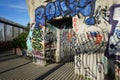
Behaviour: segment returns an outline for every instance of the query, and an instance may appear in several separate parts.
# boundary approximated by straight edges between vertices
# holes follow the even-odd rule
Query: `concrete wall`
[[[37,8],[42,5],[46,5],[47,3],[43,1],[47,1],[45,0],[26,0],[27,5],[28,7],[30,19],[30,23],[36,22],[35,21],[35,12],[36,8]]]
[[[120,57],[119,54],[119,39],[116,40],[116,36],[118,39],[119,37],[120,36],[115,34],[119,34],[119,25],[118,24],[120,22],[119,18],[120,16],[118,15],[120,11],[119,12],[119,8],[116,10],[115,15],[112,15],[114,10],[110,10],[111,6],[115,5],[120,4],[120,0],[96,0],[95,5],[93,3],[92,9],[94,9],[92,13],[86,16],[85,16],[89,10],[84,7],[78,15],[76,15],[73,17],[72,18],[72,23],[73,29],[77,37],[77,42],[76,40],[77,45],[72,49],[78,50],[76,49],[81,49],[74,53],[78,53],[77,54],[75,57],[75,73],[80,75],[81,74],[87,78],[91,78],[94,80],[102,80],[106,77],[105,76],[109,77],[109,75],[112,75],[111,79],[115,78],[114,77],[113,75],[115,74],[119,75],[119,73],[115,73],[116,68],[118,71],[120,68],[115,64],[113,65],[118,67],[116,67],[113,69],[112,70],[112,74],[108,74],[106,73],[111,73],[109,69],[107,68],[112,68],[111,64],[113,64],[114,60],[116,63],[116,59],[118,62],[120,59],[116,57],[116,53],[117,55],[117,57]],[[36,0],[38,1],[32,0],[26,0],[28,5],[30,17],[31,21],[30,19],[31,24],[35,19],[35,11],[39,6],[44,5],[44,7],[47,3],[43,2],[46,0]],[[57,40],[56,55],[56,59],[58,63],[61,59],[62,55],[62,51],[59,51],[62,49],[60,43],[61,43],[60,38],[61,40],[60,32],[62,32],[63,31],[58,29],[57,32]],[[92,23],[92,25],[86,25],[86,23],[87,19],[90,24]],[[117,22],[113,19],[118,19],[118,23],[117,24],[114,24]],[[108,53],[112,52],[114,55],[114,56],[113,56]],[[114,44],[113,44],[107,41],[112,41],[112,39]],[[111,62],[111,57],[113,57],[115,56],[115,58],[114,58]],[[106,54],[105,51],[106,49],[109,49]],[[109,44],[109,46],[105,46],[107,45],[108,42]],[[84,12],[84,9],[86,9],[86,12]],[[113,52],[116,50],[117,48],[117,52]],[[94,21],[93,17],[94,19],[95,17],[95,23]],[[83,64],[79,63],[82,62]],[[88,6],[88,4],[85,5]],[[107,35],[110,34],[110,36]],[[112,48],[113,46],[114,48],[114,49]],[[108,56],[103,56],[106,55]],[[61,16],[60,18],[62,18]],[[45,21],[47,21],[46,19]],[[84,64],[84,68],[83,66]],[[92,2],[91,3],[92,5]],[[94,7],[95,6],[95,9]]]
[[[78,35],[82,34],[81,35],[81,36],[78,36],[79,44],[83,46],[79,49],[83,49],[81,54],[75,56],[75,73],[83,76],[87,78],[90,78],[94,80],[103,80],[107,77],[108,80],[112,80],[114,79],[118,80],[120,79],[120,75],[118,78],[119,73],[118,74],[120,68],[118,65],[120,64],[119,61],[120,61],[118,56],[119,54],[120,55],[119,46],[119,42],[120,40],[116,37],[119,37],[115,34],[118,34],[119,29],[119,25],[118,24],[115,26],[114,26],[115,28],[116,26],[115,31],[111,37],[109,38],[108,35],[104,34],[102,36],[102,39],[105,38],[104,40],[101,40],[101,42],[105,42],[103,46],[101,47],[104,47],[104,50],[101,50],[101,48],[98,49],[97,45],[91,42],[91,38],[89,41],[88,36],[87,34],[86,36],[86,32],[88,35],[88,33],[93,31],[98,32],[96,31],[102,32],[106,32],[111,34],[111,30],[113,29],[113,25],[108,22],[111,17],[104,16],[104,13],[100,10],[105,9],[105,6],[107,6],[106,10],[107,10],[106,16],[107,15],[111,15],[107,13],[112,13],[109,10],[112,5],[116,4],[120,4],[120,1],[118,0],[96,0],[94,16],[96,14],[96,10],[97,12],[99,6],[101,6],[101,8],[99,10],[100,13],[98,14],[99,16],[99,18],[95,20],[97,21],[95,22],[100,21],[100,22],[101,23],[90,26],[85,24],[84,21],[85,18],[83,16],[82,18],[78,18],[78,16],[73,17],[73,29],[76,33]],[[116,44],[116,48],[112,48],[111,50],[111,44]],[[106,43],[108,42],[108,37],[109,39],[109,47],[106,47]],[[105,49],[109,49],[108,52],[109,53],[105,53]],[[118,16],[114,18],[116,19],[117,18],[119,22],[119,18],[120,16]],[[97,39],[92,38],[93,42]],[[116,57],[114,56],[111,56],[111,54],[113,55],[117,55]],[[103,56],[107,54],[109,56],[105,57],[107,56]],[[96,50],[96,49],[98,50],[95,52],[93,51]],[[104,35],[107,37],[103,37]],[[116,72],[116,68],[117,70],[118,72]],[[82,37],[82,35],[83,35],[85,36]],[[117,9],[116,13],[118,11]],[[84,44],[85,42],[86,46]],[[114,60],[113,57],[115,57]],[[86,44],[89,43],[91,44]],[[99,46],[100,48],[100,43]],[[86,48],[87,45],[87,50]],[[87,51],[88,53],[85,52]],[[119,12],[118,13],[119,15]],[[101,52],[102,51],[104,52]],[[98,56],[100,57],[97,57]]]

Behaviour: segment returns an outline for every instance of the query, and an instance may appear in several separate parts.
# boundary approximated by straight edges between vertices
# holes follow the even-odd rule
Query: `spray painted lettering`
[[[93,15],[95,3],[95,0],[77,0],[79,1],[75,0],[65,0],[59,1],[61,0],[56,0],[55,2],[51,2],[46,5],[46,7],[42,6],[38,7],[35,11],[35,16],[36,26],[37,28],[39,24],[44,25],[45,25],[45,17],[47,20],[51,20],[51,19],[59,16],[63,16],[63,17],[67,15],[71,16],[72,17],[78,14],[79,13],[80,13],[85,17],[90,16],[90,17],[86,19],[86,24],[90,25],[95,23],[95,21],[92,15]]]

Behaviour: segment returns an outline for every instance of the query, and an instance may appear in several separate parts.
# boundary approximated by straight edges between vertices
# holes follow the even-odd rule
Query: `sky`
[[[0,0],[0,17],[2,17],[9,20],[13,21],[22,25],[25,25],[25,27],[30,20],[28,12],[27,3],[26,5],[26,0]]]

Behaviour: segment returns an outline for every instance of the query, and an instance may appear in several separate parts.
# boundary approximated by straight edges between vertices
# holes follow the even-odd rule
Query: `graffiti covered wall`
[[[41,6],[36,9],[35,11],[35,15],[36,27],[38,27],[38,24],[45,25],[46,20],[50,20],[56,17],[62,16],[63,17],[68,16],[72,17],[80,13],[84,16],[87,17],[86,20],[86,22],[85,20],[86,24],[91,25],[95,23],[95,21],[92,15],[94,10],[95,4],[95,0],[78,0],[80,1],[72,0],[65,0],[59,1],[61,0],[57,0],[54,2],[49,2],[46,6],[45,8],[45,6]],[[88,17],[86,16],[90,16]]]
[[[71,61],[74,60],[75,51],[75,47],[74,47],[76,43],[76,37],[74,32],[72,28],[72,26],[68,25],[70,26],[68,26],[64,24],[61,26],[65,26],[61,29],[60,30],[60,50],[61,60],[65,62],[67,61]]]
[[[119,80],[120,78],[118,75],[120,75],[119,71],[120,65],[119,67],[120,61],[119,55],[120,57],[119,48],[119,14],[119,5],[120,5],[118,0],[112,1],[104,1],[104,3],[103,4],[102,0],[96,0],[95,7],[94,15],[95,19],[95,25],[91,26],[85,24],[85,18],[83,17],[79,18],[79,16],[77,16],[73,17],[73,29],[76,33],[78,40],[79,44],[78,42],[81,52],[81,54],[77,54],[75,57],[75,73],[78,74],[85,76],[86,78],[90,78],[94,80],[104,80],[105,76],[106,78],[106,75],[109,80],[113,79],[115,80]],[[98,37],[97,34],[100,34]],[[100,44],[102,43],[103,45]],[[116,8],[117,6],[117,10]],[[98,56],[100,57],[97,57]],[[109,77],[110,76],[112,77]]]
[[[56,29],[55,27],[49,24],[45,27],[42,27],[42,29],[36,28],[35,29],[34,24],[30,29],[29,34],[27,40],[28,53],[28,57],[30,54],[33,58],[33,62],[37,63],[41,63],[42,64],[44,60],[49,61],[55,61],[55,57],[56,45],[57,40],[56,35],[57,34]]]
[[[81,74],[87,78],[91,78],[94,80],[104,80],[105,76],[109,76],[112,75],[111,79],[115,78],[118,79],[119,80],[120,70],[120,65],[119,67],[120,62],[119,43],[120,20],[120,15],[119,17],[120,9],[120,1],[118,0],[61,0],[49,1],[51,2],[44,4],[46,5],[41,5],[41,2],[39,5],[33,0],[32,0],[32,4],[34,8],[33,10],[35,16],[31,20],[35,20],[36,24],[35,25],[36,28],[39,28],[39,25],[46,26],[46,24],[49,20],[56,19],[59,17],[64,19],[66,17],[72,17],[72,23],[73,31],[71,27],[71,29],[64,28],[60,30],[60,43],[57,43],[61,45],[60,46],[55,48],[60,48],[60,52],[57,53],[60,54],[61,59],[63,58],[61,57],[69,56],[70,52],[70,48],[72,50],[73,54],[77,54],[75,56],[75,73],[77,74]],[[45,44],[46,48],[50,48],[54,49],[54,46],[55,45],[50,45],[48,44],[53,44],[55,41],[54,37],[50,37],[48,36],[53,36],[53,33],[48,31],[45,40]],[[47,50],[46,54],[50,54],[50,51],[46,49]],[[65,25],[63,24],[63,26],[67,26]],[[54,50],[52,50],[53,52],[54,54]],[[39,48],[40,49],[43,47]]]

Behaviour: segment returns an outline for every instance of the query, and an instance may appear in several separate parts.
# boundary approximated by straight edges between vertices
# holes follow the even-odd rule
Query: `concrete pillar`
[[[60,54],[60,31],[61,30],[57,29],[57,41],[56,48],[56,52],[55,56],[56,58],[56,62],[60,62],[61,59]]]

